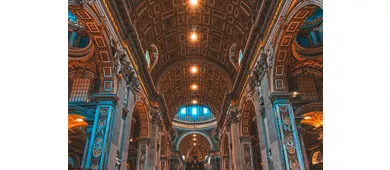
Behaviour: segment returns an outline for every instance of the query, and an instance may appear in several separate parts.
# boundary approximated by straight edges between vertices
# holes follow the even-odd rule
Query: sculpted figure
[[[273,42],[267,51],[267,63],[269,68],[272,67],[273,63],[272,64],[274,55],[274,51],[273,47],[274,49],[274,45]]]
[[[117,75],[121,72],[122,68],[122,63],[124,59],[124,56],[126,56],[125,52],[121,45],[119,44],[121,43],[117,43],[117,46],[116,51],[113,58],[114,58],[115,68],[115,72]]]

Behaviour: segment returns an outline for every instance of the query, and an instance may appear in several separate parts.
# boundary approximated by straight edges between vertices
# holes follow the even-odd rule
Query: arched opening
[[[323,168],[322,151],[323,153],[323,112],[321,111],[311,111],[305,113],[301,115],[297,115],[297,125],[298,129],[301,133],[301,139],[304,145],[305,146],[303,151],[305,151],[307,156],[306,160],[310,163],[309,164],[310,169],[317,170],[322,170]]]
[[[263,163],[261,157],[261,151],[259,138],[259,134],[258,130],[256,117],[253,117],[251,120],[250,132],[252,147],[252,157],[254,165],[254,169],[258,170],[262,170],[263,168]]]
[[[242,52],[241,53],[238,51],[242,51],[238,49],[238,47],[237,43],[235,43],[231,45],[229,49],[229,58],[230,62],[236,70],[238,70],[240,62],[239,57],[240,59],[240,55]]]
[[[84,153],[84,149],[86,144],[86,128],[88,124],[83,116],[74,114],[69,114],[68,117],[68,168],[69,170],[73,170],[81,168],[81,165]]]
[[[293,11],[287,18],[287,26],[279,35],[274,56],[271,56],[273,64],[271,79],[272,91],[277,92],[286,92],[295,90],[298,88],[317,88],[318,85],[322,84],[322,76],[313,77],[307,75],[307,73],[316,74],[318,75],[322,70],[323,65],[322,62],[322,54],[323,50],[322,43],[322,8],[314,4],[310,4],[299,8],[297,7],[291,11]],[[312,95],[308,98],[321,98],[322,94],[310,94],[303,92],[305,97]],[[299,74],[305,74],[305,76],[296,76]],[[312,86],[316,83],[316,87]]]
[[[68,47],[71,48],[83,48],[87,47],[90,43],[90,39],[86,30],[84,27],[75,15],[70,11],[68,11]]]
[[[158,61],[159,56],[159,52],[157,46],[153,44],[151,44],[150,46],[151,50],[150,48],[151,53],[149,57],[151,58],[149,58],[150,62],[150,66],[149,67],[151,72],[153,70],[156,65]]]
[[[136,170],[137,160],[138,157],[139,139],[143,137],[148,137],[149,133],[149,120],[146,108],[144,103],[138,101],[134,107],[132,116],[132,120],[130,132],[129,147],[127,161],[127,165],[126,163],[127,170]]]
[[[313,48],[322,46],[323,42],[323,12],[322,8],[318,7],[316,7],[316,8],[312,14],[305,20],[296,37],[296,42],[297,42],[299,46],[306,48]]]
[[[211,149],[210,141],[204,136],[200,134],[196,134],[195,133],[187,135],[179,141],[179,148],[178,148],[180,152],[182,160],[185,162],[185,169],[188,170],[201,170],[205,169],[205,165]]]

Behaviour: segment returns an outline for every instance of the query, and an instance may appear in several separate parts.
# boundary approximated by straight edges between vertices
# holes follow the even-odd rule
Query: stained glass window
[[[191,105],[193,106],[181,107],[179,110],[176,116],[175,115],[175,119],[180,121],[195,122],[205,121],[210,120],[214,118],[214,116],[210,111],[210,110],[207,106]]]
[[[239,58],[238,60],[239,66],[243,58],[243,54],[241,49],[239,52]]]
[[[150,67],[150,60],[149,53],[150,52],[146,51],[145,56],[146,62],[147,60],[148,67]]]

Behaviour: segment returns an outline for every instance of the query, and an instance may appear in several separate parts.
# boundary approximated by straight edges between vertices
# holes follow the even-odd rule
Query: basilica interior
[[[75,170],[323,170],[323,0],[68,0],[68,170]]]

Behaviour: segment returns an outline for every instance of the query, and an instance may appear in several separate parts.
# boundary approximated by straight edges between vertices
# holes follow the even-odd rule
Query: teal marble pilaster
[[[299,138],[298,132],[296,127],[294,115],[292,107],[290,101],[293,95],[292,93],[279,92],[275,92],[270,94],[269,98],[270,98],[272,102],[274,115],[276,119],[275,120],[275,124],[278,135],[278,140],[280,141],[281,149],[283,154],[286,170],[305,170]]]
[[[92,130],[91,135],[86,162],[86,169],[96,170],[100,170],[104,169],[104,163],[107,156],[108,156],[106,148],[110,148],[109,146],[109,140],[111,135],[112,127],[113,116],[115,113],[115,105],[118,98],[113,94],[95,94],[93,97],[97,99],[98,104],[96,109],[93,127]]]

